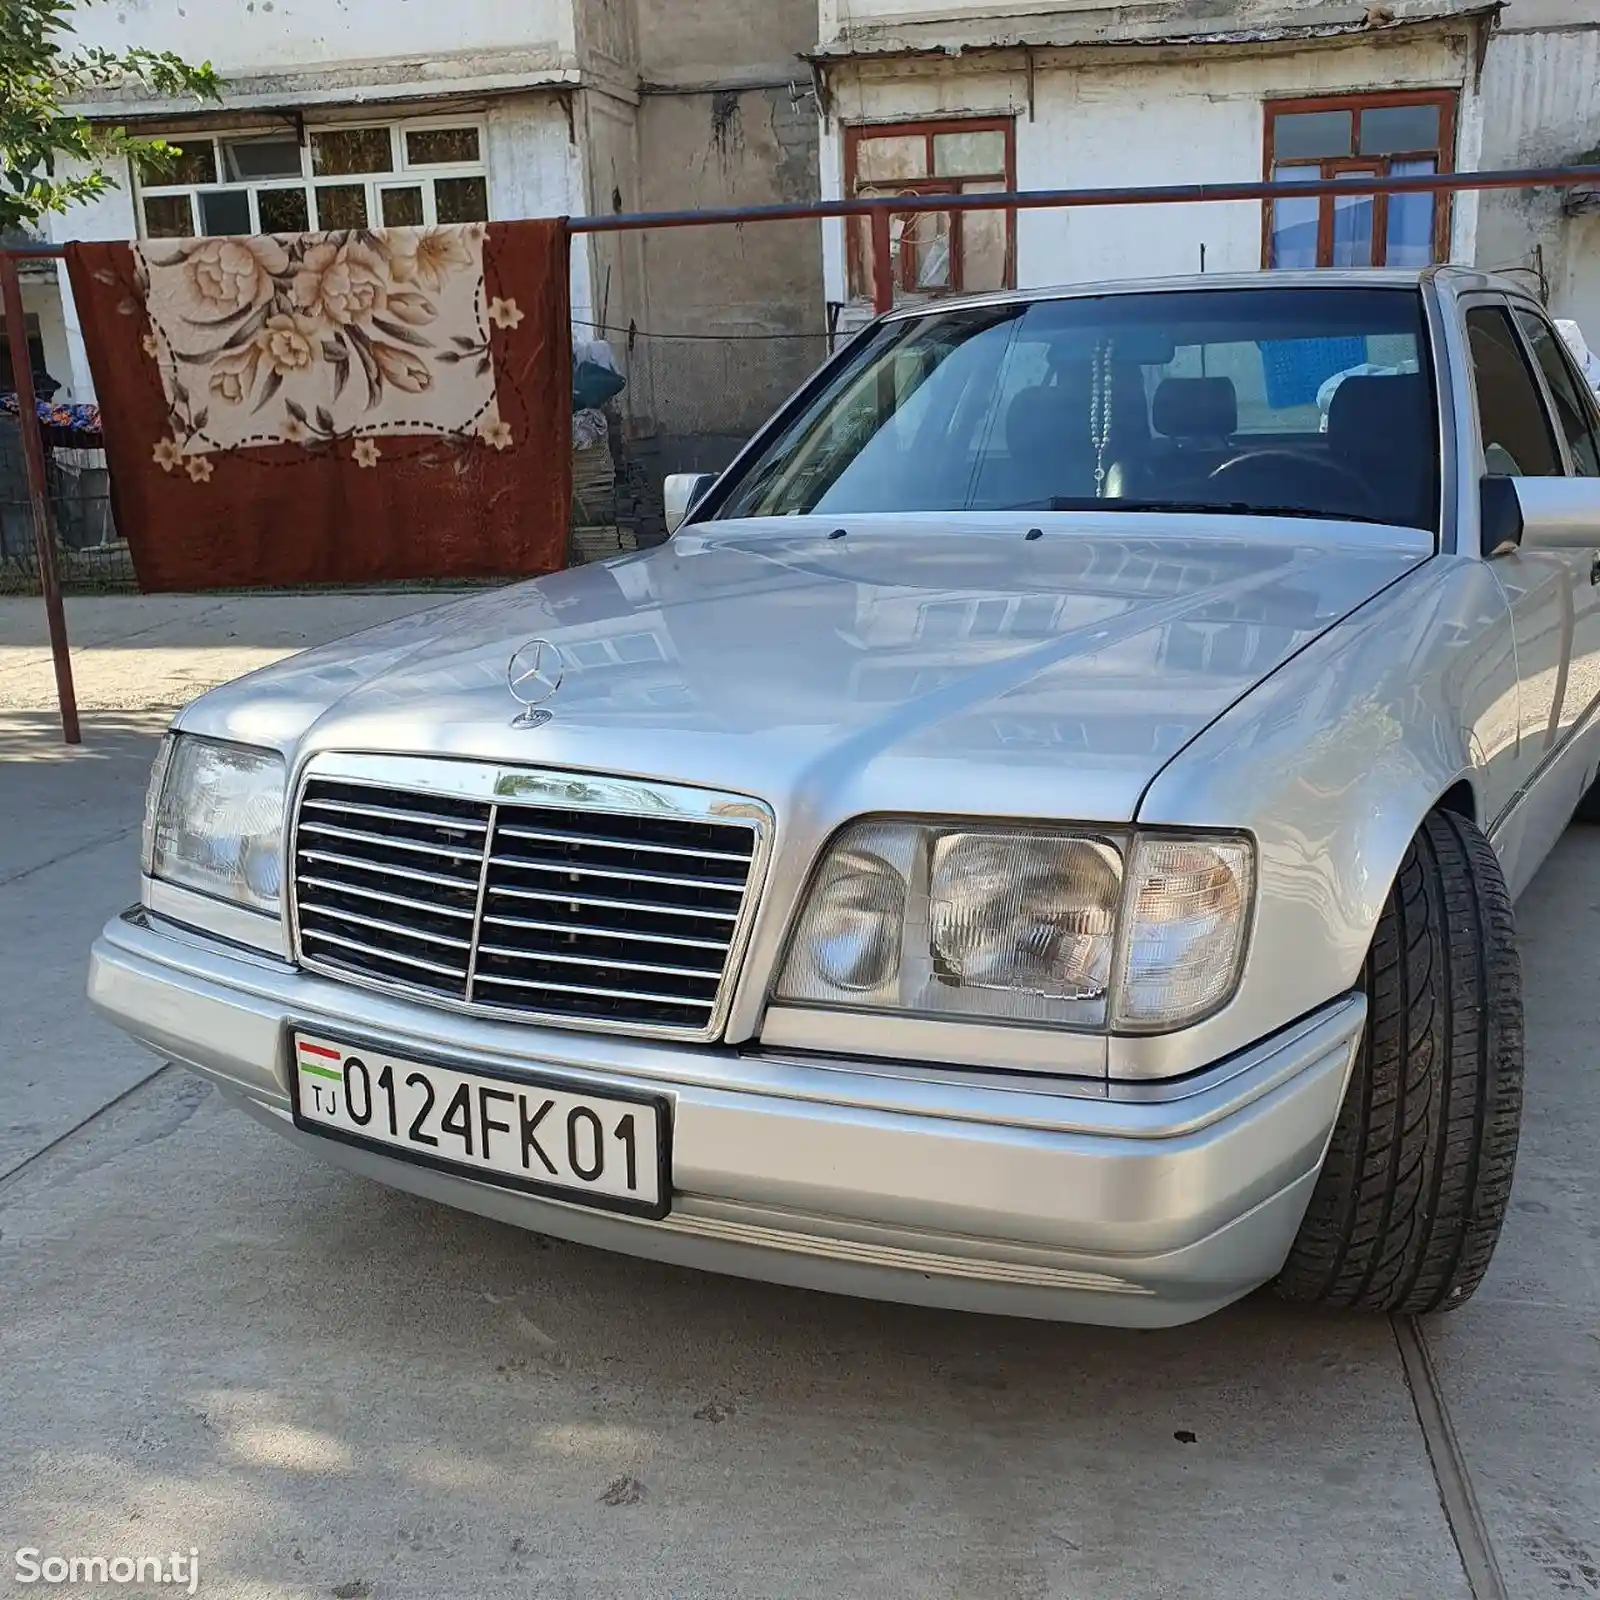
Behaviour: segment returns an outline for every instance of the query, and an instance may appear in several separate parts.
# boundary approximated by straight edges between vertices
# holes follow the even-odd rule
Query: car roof
[[[1521,286],[1468,267],[1442,266],[1423,269],[1277,269],[1232,273],[1192,274],[1039,287],[939,298],[886,313],[886,319],[898,320],[954,308],[1033,304],[1037,302],[1118,294],[1209,291],[1248,288],[1325,288],[1335,287],[1418,288],[1434,282],[1449,293],[1459,294],[1482,289],[1524,294]]]

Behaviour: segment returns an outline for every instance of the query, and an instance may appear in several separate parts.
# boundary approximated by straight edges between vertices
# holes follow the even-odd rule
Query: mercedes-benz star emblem
[[[513,654],[507,665],[507,681],[511,695],[526,708],[511,724],[518,728],[535,728],[550,722],[552,714],[542,707],[560,689],[564,676],[564,660],[558,646],[541,638],[528,641]]]

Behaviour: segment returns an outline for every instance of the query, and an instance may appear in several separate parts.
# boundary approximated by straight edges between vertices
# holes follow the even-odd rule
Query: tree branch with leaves
[[[96,198],[115,187],[128,158],[159,169],[178,153],[163,140],[130,135],[125,128],[88,120],[70,108],[98,91],[139,87],[158,97],[217,101],[221,84],[209,62],[193,67],[174,53],[137,48],[116,52],[79,42],[73,30],[73,16],[97,0],[0,0],[0,232],[34,225],[44,216]]]

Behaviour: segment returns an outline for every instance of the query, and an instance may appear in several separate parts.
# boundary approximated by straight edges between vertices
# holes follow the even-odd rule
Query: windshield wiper
[[[1207,501],[1147,500],[1123,498],[1059,497],[993,508],[1008,511],[1083,511],[1166,512],[1184,514],[1232,514],[1297,518],[1311,520],[1339,520],[1386,526],[1391,525],[1384,519],[1360,514],[1313,509],[1302,506],[1275,505],[1241,501]]]

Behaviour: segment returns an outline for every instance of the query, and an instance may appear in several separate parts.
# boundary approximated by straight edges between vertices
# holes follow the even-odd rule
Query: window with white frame
[[[482,125],[453,121],[311,128],[303,143],[294,132],[166,135],[181,154],[165,168],[142,168],[137,177],[141,236],[159,238],[430,225],[488,221],[488,190]]]

